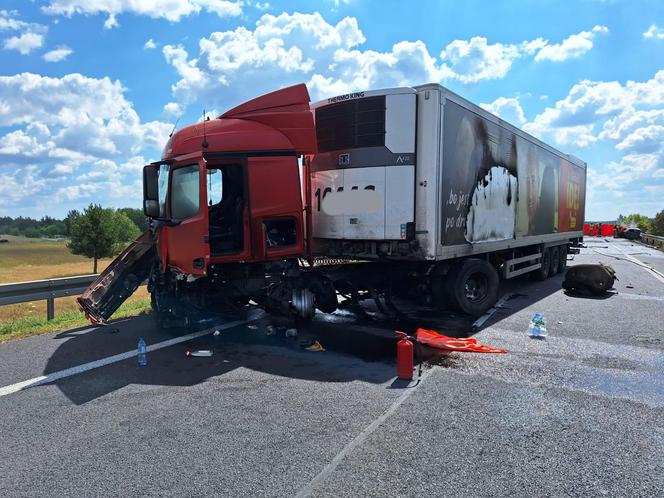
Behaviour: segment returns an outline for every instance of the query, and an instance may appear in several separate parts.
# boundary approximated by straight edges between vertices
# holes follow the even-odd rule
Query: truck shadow
[[[276,318],[264,318],[255,322],[222,331],[216,336],[210,334],[148,353],[148,366],[139,368],[135,357],[62,379],[54,382],[70,401],[76,404],[83,404],[132,384],[163,386],[193,386],[213,378],[221,383],[230,372],[243,368],[270,375],[324,382],[351,382],[357,380],[378,384],[391,382],[395,376],[394,364],[396,347],[395,329],[414,334],[418,327],[433,329],[450,336],[465,337],[472,335],[473,318],[466,315],[398,303],[399,315],[391,316],[380,313],[371,302],[364,302],[362,308],[343,309],[332,315],[317,314],[313,321],[297,328],[297,337],[286,337],[285,331],[295,326],[290,320]],[[148,344],[155,344],[188,333],[182,329],[169,332],[156,330],[150,316],[140,316],[135,318],[116,321],[105,327],[72,329],[57,335],[54,339],[64,342],[49,359],[44,370],[46,375],[133,350],[140,336],[144,336]],[[501,294],[510,293],[517,295],[486,322],[480,330],[513,314],[556,292],[561,292],[562,276],[556,276],[542,282],[536,282],[525,277],[502,283]],[[208,349],[213,352],[212,358],[185,357],[186,350]],[[315,339],[324,346],[326,352],[310,352],[303,348]],[[422,347],[419,351],[423,359],[431,359],[434,352]],[[272,332],[268,336],[268,325],[272,325]]]
[[[395,340],[373,336],[366,337],[354,342],[362,349],[373,354],[339,354],[339,350],[326,344],[327,332],[311,330],[315,325],[301,329],[297,338],[285,337],[284,333],[292,324],[279,320],[262,319],[252,323],[221,331],[217,336],[210,334],[148,353],[148,366],[140,367],[134,357],[61,379],[53,382],[69,400],[78,405],[83,404],[132,384],[163,386],[193,386],[214,378],[215,382],[238,382],[237,376],[226,376],[231,372],[243,368],[270,375],[323,382],[350,382],[358,380],[378,384],[387,382],[394,377],[394,366],[387,361],[394,357]],[[156,330],[149,315],[113,322],[107,327],[73,329],[57,335],[54,340],[64,341],[51,356],[44,369],[44,376],[135,349],[139,337],[144,336],[148,344],[155,344],[188,333],[184,331],[161,332]],[[326,351],[314,352],[304,349],[315,337],[324,344]],[[187,357],[186,350],[212,350],[212,357]],[[266,335],[268,325],[273,325],[274,335]]]

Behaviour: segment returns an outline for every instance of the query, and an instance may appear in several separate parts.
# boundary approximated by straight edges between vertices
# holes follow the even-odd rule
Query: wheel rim
[[[470,275],[464,284],[465,296],[467,300],[473,303],[480,302],[486,298],[488,287],[488,278],[482,273],[477,272]]]

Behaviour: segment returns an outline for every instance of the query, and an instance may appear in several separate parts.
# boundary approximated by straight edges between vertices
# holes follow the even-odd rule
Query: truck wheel
[[[566,270],[567,264],[567,246],[565,245],[560,247],[559,262],[558,261],[559,269],[559,273],[564,274]]]
[[[466,259],[447,276],[452,279],[450,283],[450,296],[456,308],[465,313],[473,316],[477,316],[482,314],[496,303],[499,281],[498,275],[493,266],[484,260],[474,259]]]
[[[540,281],[545,280],[548,276],[550,271],[551,259],[551,254],[549,248],[542,249],[541,265],[540,269],[533,272],[535,278]]]
[[[552,252],[550,256],[551,260],[549,276],[553,276],[557,274],[559,270],[559,247],[553,247],[549,250]]]

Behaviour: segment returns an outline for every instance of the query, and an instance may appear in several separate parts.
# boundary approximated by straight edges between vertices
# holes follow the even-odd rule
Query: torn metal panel
[[[119,307],[148,277],[155,258],[154,245],[150,231],[148,230],[122,252],[98,277],[83,293],[77,300],[88,317],[93,321],[99,323],[105,322]]]

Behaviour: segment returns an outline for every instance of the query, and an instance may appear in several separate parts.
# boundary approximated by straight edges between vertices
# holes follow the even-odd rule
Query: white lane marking
[[[633,256],[622,250],[622,248],[618,246],[617,248],[618,252],[628,259],[640,266],[650,274],[664,284],[664,276],[658,271],[650,265],[638,259]]]
[[[22,390],[26,388],[52,382],[104,366],[128,359],[137,355],[137,350],[132,350],[66,369],[30,379],[0,388],[0,397],[8,395]],[[146,351],[151,352],[200,337],[211,333],[215,330],[223,330],[231,328],[257,320],[263,317],[265,313],[261,312],[259,313],[251,313],[249,318],[226,323],[212,328],[178,337],[147,346]]]
[[[315,477],[294,496],[297,498],[303,498],[311,496],[315,488],[329,476],[352,450],[359,446],[384,422],[392,415],[393,415],[400,406],[430,375],[437,367],[433,366],[424,373],[420,379],[419,383],[411,388],[407,388],[405,392],[395,400],[389,408],[369,425],[357,436],[344,447]]]

